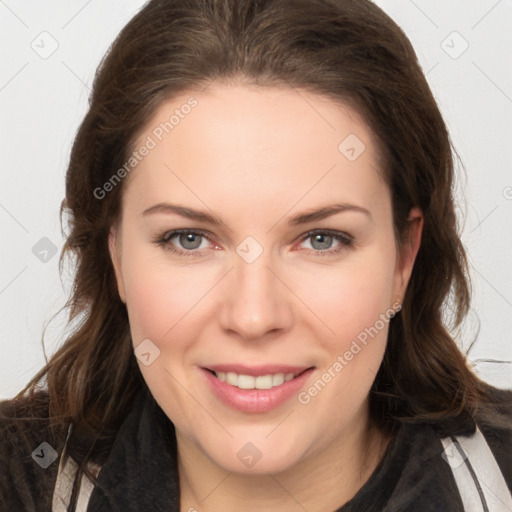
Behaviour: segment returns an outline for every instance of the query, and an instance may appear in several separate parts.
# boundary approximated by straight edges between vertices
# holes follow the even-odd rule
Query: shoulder
[[[490,407],[489,409],[483,407],[481,411],[477,416],[477,421],[483,424],[498,425],[505,429],[512,429],[512,389],[502,389],[494,387],[488,384],[485,384],[485,390],[487,393],[489,398],[487,402]]]
[[[481,409],[477,414],[475,419],[478,426],[485,438],[495,458],[509,488],[512,493],[512,390],[499,389],[491,386],[487,386],[487,391],[490,398],[488,403],[482,405]]]
[[[66,431],[61,428],[52,428],[49,417],[49,397],[45,391],[37,391],[32,396],[0,401],[0,460],[3,468],[0,474],[0,510],[50,510],[53,491],[57,474],[60,456],[66,437]]]
[[[482,400],[476,413],[458,418],[424,422],[403,422],[388,449],[387,455],[381,463],[380,473],[363,495],[374,501],[375,496],[383,496],[388,510],[463,510],[462,495],[467,496],[467,490],[474,490],[473,483],[477,480],[490,503],[494,503],[488,495],[495,491],[503,494],[506,499],[510,499],[507,489],[512,493],[512,390],[502,390],[485,385],[486,399]],[[461,458],[457,446],[450,447],[457,440],[467,457]],[[504,484],[499,486],[493,476],[502,472]],[[488,472],[497,463],[499,472]],[[346,510],[364,510],[360,507]],[[481,443],[482,435],[487,443]],[[467,458],[468,463],[460,465]],[[477,425],[481,435],[476,430]]]

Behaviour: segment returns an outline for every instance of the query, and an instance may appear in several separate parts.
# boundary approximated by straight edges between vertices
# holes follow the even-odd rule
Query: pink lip
[[[266,390],[255,389],[249,390],[245,390],[229,384],[220,380],[206,368],[200,368],[214,394],[225,404],[240,411],[251,413],[258,413],[267,412],[278,407],[297,394],[304,385],[310,374],[315,368],[302,368],[302,373],[293,379],[273,388]],[[256,373],[256,367],[248,368],[254,373],[246,373],[248,369],[247,367],[240,372],[241,366],[225,365],[219,365],[214,368],[237,368],[240,370],[235,373],[241,373],[249,375],[264,375],[270,373],[299,373],[293,370],[298,367],[271,366],[259,367]],[[281,370],[268,371],[269,368],[280,368]],[[266,373],[260,372],[263,367]],[[219,371],[234,371],[232,370],[216,370]]]
[[[291,373],[297,375],[311,367],[303,366],[277,365],[276,364],[270,365],[259,365],[250,367],[242,364],[220,364],[218,365],[211,365],[205,368],[217,372],[222,372],[226,373],[231,372],[257,377],[257,376],[280,373],[286,374]]]

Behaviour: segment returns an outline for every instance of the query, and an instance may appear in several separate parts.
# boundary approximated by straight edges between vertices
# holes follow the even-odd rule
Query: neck
[[[231,512],[242,510],[249,512],[264,510],[271,512],[282,512],[295,511],[301,508],[313,512],[337,509],[350,500],[366,482],[379,463],[392,437],[376,428],[370,420],[366,406],[361,417],[356,419],[357,426],[352,422],[332,443],[286,470],[278,473],[248,474],[228,471],[219,466],[203,453],[194,442],[177,434],[181,512]]]

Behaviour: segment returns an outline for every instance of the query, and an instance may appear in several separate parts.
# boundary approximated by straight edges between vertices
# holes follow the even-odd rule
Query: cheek
[[[201,312],[201,302],[205,297],[215,281],[215,276],[198,268],[194,271],[189,268],[173,266],[161,258],[155,260],[154,255],[141,254],[138,258],[135,250],[123,263],[123,272],[126,277],[125,286],[128,312],[134,345],[149,337],[161,350],[165,350],[166,340],[177,337],[182,338],[184,334],[183,329],[193,329],[200,325],[199,321],[193,321]]]
[[[173,267],[166,262],[158,261],[150,257],[137,256],[135,251],[124,260],[124,272],[127,277],[125,284],[130,328],[134,347],[138,346],[143,340],[149,339],[160,351],[159,356],[150,365],[138,364],[141,372],[154,397],[172,419],[185,431],[196,421],[197,410],[190,410],[189,396],[183,392],[179,383],[186,382],[191,378],[187,355],[200,338],[201,327],[204,323],[204,312],[201,308],[204,304],[201,300],[212,286],[208,277],[203,273]],[[181,417],[175,411],[182,411]]]
[[[320,416],[325,415],[325,421],[334,425],[344,424],[347,420],[355,415],[366,399],[384,356],[390,319],[393,313],[391,307],[394,303],[393,292],[393,254],[388,258],[373,256],[364,260],[360,259],[357,263],[323,279],[318,284],[317,293],[310,295],[312,300],[311,309],[320,312],[320,317],[329,330],[322,327],[324,335],[317,337],[318,345],[322,345],[324,356],[321,360],[318,377],[311,385],[302,391],[298,398],[299,403],[305,405],[312,404]]]
[[[389,310],[394,301],[393,293],[394,273],[394,255],[390,252],[387,256],[382,252],[373,251],[367,254],[333,272],[325,273],[319,273],[315,282],[315,293],[309,293],[308,297],[310,306],[334,333],[326,329],[326,339],[330,339],[333,346],[340,350],[345,349],[348,344],[362,332],[371,327]],[[382,328],[379,322],[378,327]]]

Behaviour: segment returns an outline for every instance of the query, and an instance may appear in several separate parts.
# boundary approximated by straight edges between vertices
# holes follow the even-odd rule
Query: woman
[[[473,374],[449,332],[462,321],[470,304],[465,254],[457,232],[452,195],[453,157],[447,129],[408,40],[394,22],[372,3],[360,0],[313,1],[151,0],[123,30],[99,68],[87,114],[76,137],[68,170],[62,212],[69,214],[70,232],[62,253],[76,256],[76,274],[69,321],[80,320],[74,333],[18,396],[1,404],[3,474],[0,480],[1,503],[6,510],[175,511],[259,510],[282,511],[508,510],[512,505],[512,393],[490,387]],[[447,303],[454,310],[454,326],[444,325],[442,315]]]

